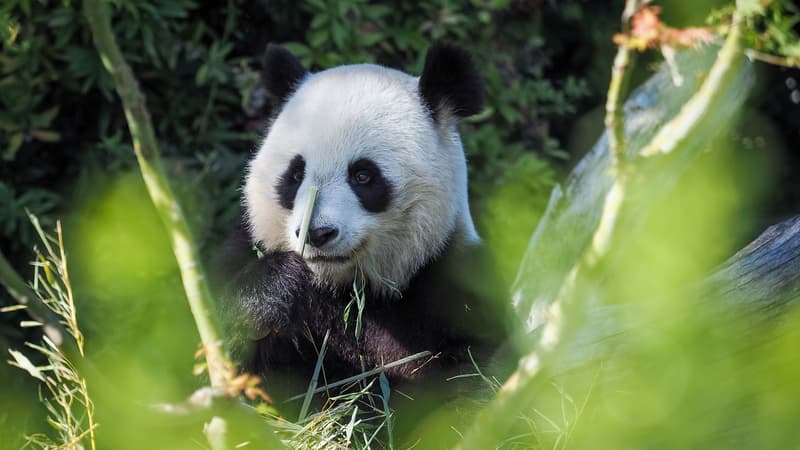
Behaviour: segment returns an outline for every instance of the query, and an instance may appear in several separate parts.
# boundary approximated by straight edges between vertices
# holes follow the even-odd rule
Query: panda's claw
[[[230,281],[225,300],[227,312],[225,316],[226,327],[230,332],[241,337],[236,341],[250,341],[284,333],[296,323],[296,318],[301,317],[305,306],[305,302],[311,287],[311,271],[303,259],[296,252],[275,252],[266,254],[261,258],[252,260]]]

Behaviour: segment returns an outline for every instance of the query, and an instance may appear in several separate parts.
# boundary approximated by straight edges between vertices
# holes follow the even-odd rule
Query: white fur
[[[449,238],[457,245],[478,240],[468,206],[466,161],[454,119],[443,118],[438,126],[424,108],[417,91],[417,78],[392,69],[367,64],[338,67],[308,76],[283,107],[250,164],[245,189],[245,203],[252,235],[267,249],[294,249],[310,186],[317,185],[320,190],[312,217],[311,228],[324,225],[339,227],[340,236],[320,249],[307,246],[304,256],[308,259],[320,255],[347,255],[359,250],[349,262],[308,262],[318,282],[326,284],[352,284],[358,261],[369,281],[376,287],[394,286],[402,290],[417,270],[441,251]],[[361,158],[373,159],[393,187],[391,203],[385,212],[374,214],[365,211],[347,182],[349,163]],[[275,187],[293,157],[299,153],[306,161],[305,176],[294,201],[294,209],[290,212],[279,205]]]

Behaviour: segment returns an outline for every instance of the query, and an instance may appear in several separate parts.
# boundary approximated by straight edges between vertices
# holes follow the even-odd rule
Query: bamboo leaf
[[[61,137],[60,133],[56,132],[57,131],[40,129],[38,130],[32,130],[31,135],[36,139],[43,142],[56,142],[60,141]]]
[[[14,361],[9,361],[10,364],[20,368],[26,371],[33,377],[43,382],[46,382],[45,378],[42,372],[23,354],[15,350],[9,349],[9,352],[14,359]]]
[[[23,140],[23,136],[21,132],[17,132],[19,133],[12,134],[9,139],[9,143],[3,156],[4,160],[13,160],[17,152],[20,148],[22,144]]]

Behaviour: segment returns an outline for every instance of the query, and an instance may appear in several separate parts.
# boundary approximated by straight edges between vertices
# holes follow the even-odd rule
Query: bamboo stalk
[[[744,57],[741,42],[741,19],[738,13],[734,13],[730,30],[725,42],[705,80],[697,92],[684,106],[675,118],[662,127],[652,140],[639,154],[643,157],[648,157],[660,154],[667,154],[684,144],[693,131],[703,126],[710,119],[710,114],[721,101],[722,95],[726,86],[730,85],[736,74],[731,68]]]
[[[112,76],[116,90],[121,99],[127,122],[133,142],[133,148],[147,189],[158,214],[165,226],[178,264],[186,296],[204,349],[211,386],[222,391],[235,371],[222,345],[221,335],[213,313],[212,297],[190,229],[180,204],[177,200],[162,169],[157,140],[151,123],[144,96],[139,88],[138,82],[120,51],[112,31],[107,2],[100,0],[85,0],[83,12],[88,22],[96,48],[106,69]],[[206,429],[209,443],[216,449],[225,448],[227,427],[222,419],[215,418],[212,424]]]
[[[101,0],[86,0],[84,4],[84,14],[88,21],[96,47],[105,67],[113,77],[116,89],[122,101],[135,152],[145,184],[155,207],[168,232],[172,247],[178,263],[184,287],[191,310],[206,353],[209,374],[212,387],[223,387],[230,363],[221,346],[219,328],[214,320],[212,299],[205,275],[201,267],[198,253],[180,204],[177,200],[161,167],[158,145],[143,95],[139,88],[138,82],[119,49],[111,29],[107,3]]]
[[[308,230],[309,228],[313,210],[318,192],[318,186],[310,186],[309,194],[305,210],[302,218],[296,251],[302,256],[304,252],[305,247],[308,236]]]
[[[605,126],[608,132],[612,171],[616,175],[622,164],[625,154],[625,133],[623,121],[623,99],[627,93],[631,71],[627,69],[633,64],[633,55],[628,46],[623,42],[618,48],[612,66],[612,74],[607,95],[605,121]],[[640,6],[638,0],[627,0],[621,19],[622,35],[629,36],[631,19]]]

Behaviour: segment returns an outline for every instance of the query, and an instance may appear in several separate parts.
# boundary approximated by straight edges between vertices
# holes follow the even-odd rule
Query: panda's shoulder
[[[473,285],[477,282],[481,284],[494,278],[495,274],[492,269],[492,257],[486,246],[481,242],[455,242],[451,240],[445,246],[443,250],[421,267],[411,279],[403,295],[426,300],[434,300],[441,303],[459,302],[473,293]]]

